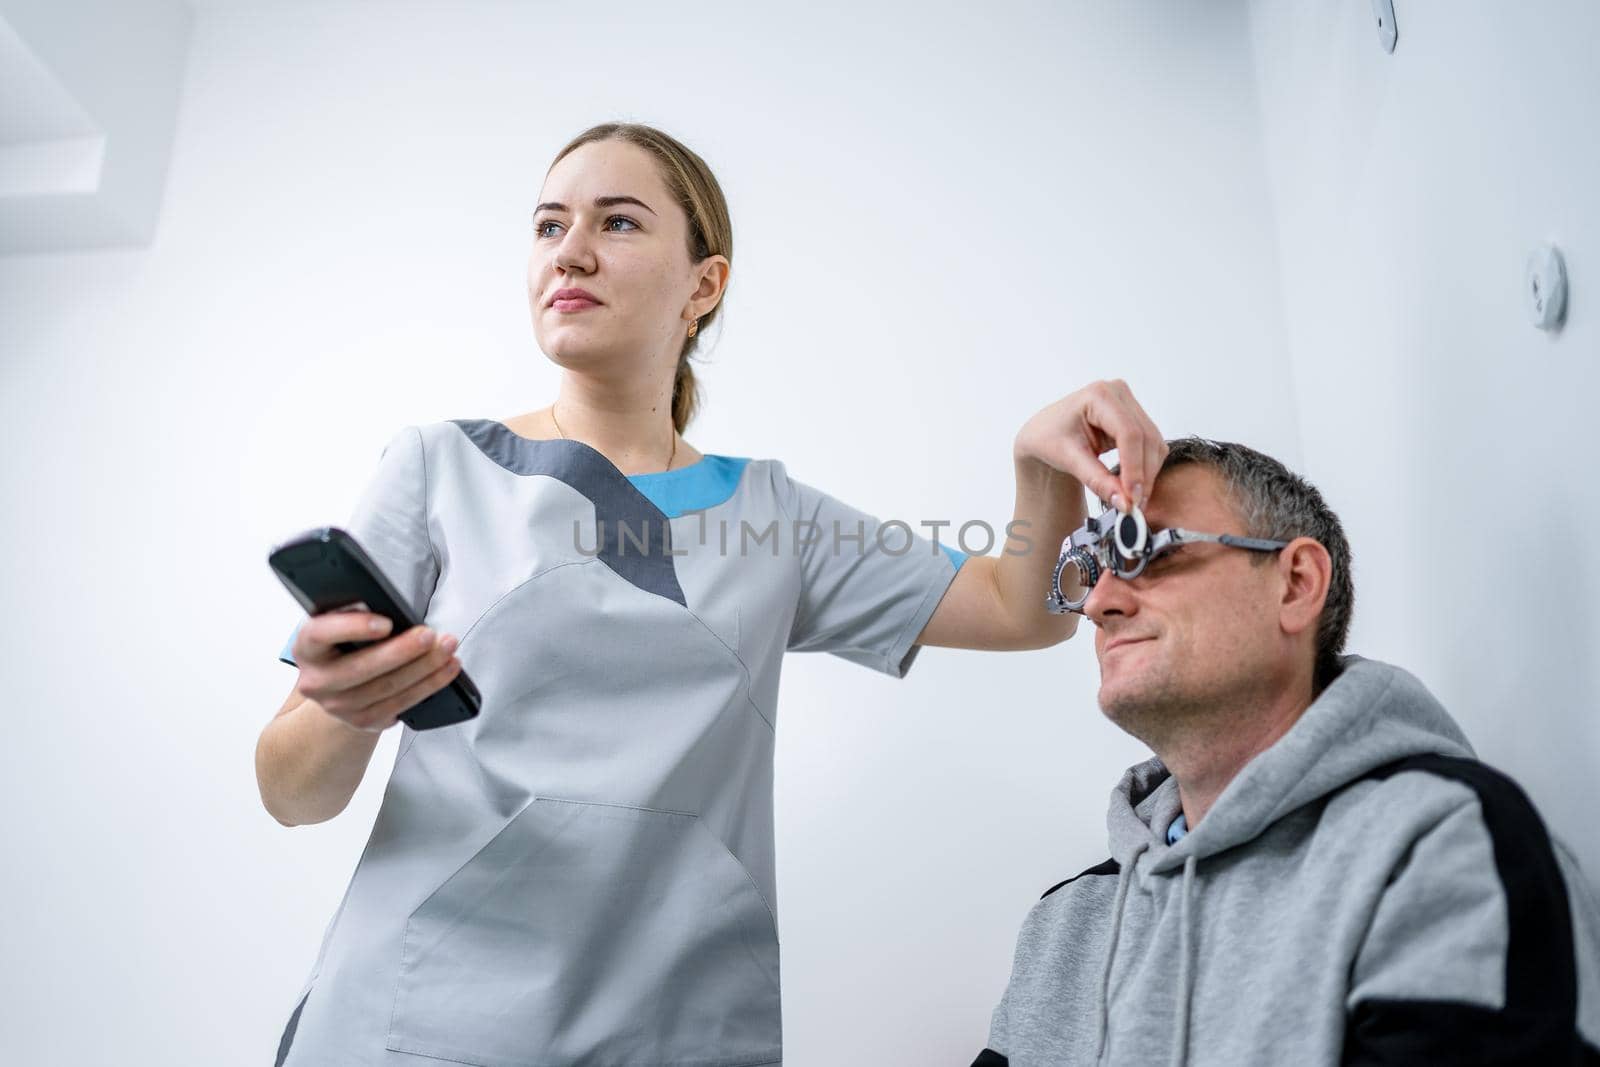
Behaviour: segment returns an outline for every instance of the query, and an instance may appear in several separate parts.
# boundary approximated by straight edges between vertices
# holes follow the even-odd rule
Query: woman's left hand
[[[1046,407],[1031,417],[1018,433],[1014,443],[1014,457],[1019,461],[1037,461],[1074,478],[1097,496],[1126,511],[1129,503],[1144,506],[1168,449],[1162,435],[1121,378],[1092,383]],[[1119,452],[1120,472],[1116,477],[1098,457],[1114,447]]]

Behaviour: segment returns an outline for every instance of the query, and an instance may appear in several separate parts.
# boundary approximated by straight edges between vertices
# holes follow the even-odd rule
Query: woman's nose
[[[564,234],[557,246],[554,259],[555,265],[564,270],[578,270],[589,273],[593,268],[593,249],[588,237],[577,227],[573,227]]]

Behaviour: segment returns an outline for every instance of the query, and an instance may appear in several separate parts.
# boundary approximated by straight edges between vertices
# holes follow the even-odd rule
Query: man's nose
[[[1083,607],[1083,613],[1097,624],[1110,615],[1124,616],[1134,614],[1137,610],[1130,583],[1118,578],[1109,568],[1103,568]]]

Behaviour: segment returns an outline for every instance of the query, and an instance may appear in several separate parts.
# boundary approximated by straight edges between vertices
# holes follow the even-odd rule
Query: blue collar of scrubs
[[[1166,832],[1166,840],[1169,845],[1176,844],[1188,831],[1185,814],[1181,811],[1169,826]]]
[[[669,518],[678,518],[687,512],[704,510],[727,501],[736,489],[749,458],[707,454],[694,464],[672,470],[628,476],[628,481]]]

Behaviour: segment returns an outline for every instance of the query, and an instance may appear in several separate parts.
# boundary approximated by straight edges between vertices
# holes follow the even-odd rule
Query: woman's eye
[[[547,227],[560,224],[550,220],[535,223],[535,236],[541,238],[548,236]],[[609,216],[606,222],[606,228],[610,228],[612,223],[620,221],[628,223],[630,227],[637,229],[638,225],[635,221],[625,216]],[[611,231],[615,232],[628,232],[626,231]]]

